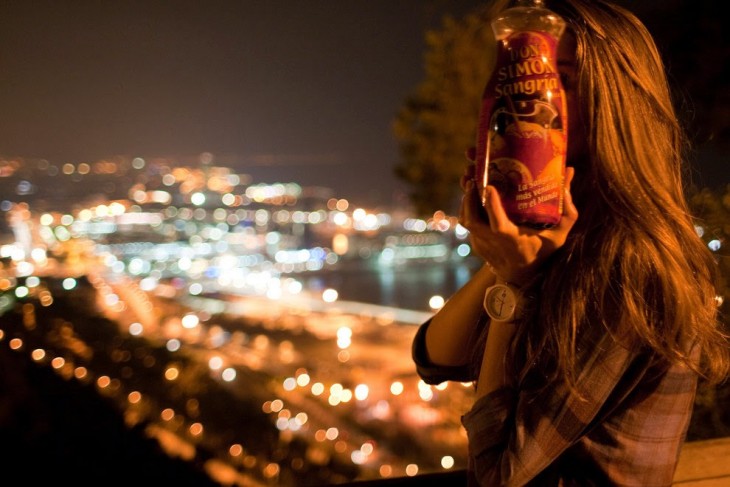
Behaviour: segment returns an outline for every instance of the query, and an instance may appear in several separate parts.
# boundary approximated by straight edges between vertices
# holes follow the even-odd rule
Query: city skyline
[[[481,3],[473,0],[418,2],[358,2],[344,6],[337,2],[147,2],[33,2],[5,3],[0,9],[0,62],[4,73],[0,80],[0,101],[6,115],[0,123],[0,156],[42,158],[55,164],[89,162],[118,155],[130,157],[170,157],[190,162],[203,153],[212,153],[215,162],[251,174],[256,181],[268,183],[295,181],[303,184],[329,187],[367,202],[391,201],[394,191],[403,190],[393,173],[398,151],[389,127],[402,101],[421,79],[425,29],[438,27],[443,14],[460,15]]]
[[[95,161],[116,156],[177,159],[187,164],[210,152],[216,164],[232,167],[262,183],[294,181],[307,186],[325,186],[362,204],[405,202],[408,189],[393,173],[400,156],[390,125],[402,103],[424,77],[425,32],[440,26],[443,14],[458,17],[485,3],[477,0],[335,2],[317,1],[304,4],[279,2],[196,1],[54,2],[35,0],[24,2],[4,2],[0,8],[0,101],[4,115],[0,120],[0,157],[43,158],[57,165]],[[727,179],[722,168],[722,151],[715,146],[701,153],[700,183],[717,183]],[[686,7],[687,2],[675,0],[668,2],[623,2],[653,22],[661,22],[662,13]],[[709,19],[706,1],[696,5],[697,15]],[[681,53],[672,45],[668,52],[682,61]],[[723,135],[721,125],[714,141]]]

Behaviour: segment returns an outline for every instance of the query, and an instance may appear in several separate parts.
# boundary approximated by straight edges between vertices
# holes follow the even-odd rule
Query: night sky
[[[423,78],[424,30],[439,26],[445,12],[458,16],[483,3],[476,0],[277,0],[199,1],[177,0],[67,1],[1,0],[0,5],[0,157],[44,158],[54,163],[89,162],[116,155],[173,158],[183,162],[196,160],[203,151],[213,153],[215,162],[253,175],[255,182],[297,182],[334,188],[337,195],[365,203],[386,202],[404,189],[392,173],[399,156],[390,125],[404,99]]]
[[[333,187],[339,197],[389,198],[398,186],[392,170],[399,154],[389,126],[404,98],[421,79],[425,28],[439,26],[442,13],[462,14],[480,3],[474,0],[425,2],[411,0],[203,1],[68,1],[4,0],[0,5],[0,155],[44,158],[56,163],[91,161],[116,155],[151,157],[165,156],[194,161],[201,152],[211,152],[217,162],[254,175],[254,182],[295,182]]]

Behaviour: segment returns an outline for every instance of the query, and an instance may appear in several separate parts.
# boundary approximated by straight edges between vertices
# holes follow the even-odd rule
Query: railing
[[[675,474],[673,485],[679,487],[730,487],[730,437],[689,442],[684,445]],[[401,477],[382,480],[362,481],[338,485],[337,487],[401,487],[416,486],[421,487],[466,486],[466,474],[464,470],[452,472],[419,475],[412,477]]]
[[[410,477],[401,477],[379,480],[357,481],[344,484],[339,484],[330,487],[466,487],[466,470],[457,470],[452,472],[423,474]]]
[[[690,442],[685,444],[680,456],[679,462],[674,479],[674,485],[680,487],[730,487],[730,437]]]

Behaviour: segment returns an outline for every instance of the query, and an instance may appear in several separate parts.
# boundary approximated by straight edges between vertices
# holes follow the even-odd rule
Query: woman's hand
[[[465,192],[462,200],[459,223],[469,230],[472,247],[476,254],[483,258],[497,276],[503,280],[519,286],[529,281],[538,271],[545,259],[564,244],[570,231],[579,216],[571,196],[570,187],[574,174],[574,169],[570,167],[566,168],[564,210],[560,223],[551,228],[538,230],[516,225],[507,217],[496,189],[488,185],[485,194],[485,202],[483,206],[474,177],[474,168],[471,164],[460,181]],[[485,208],[488,219],[483,218]]]

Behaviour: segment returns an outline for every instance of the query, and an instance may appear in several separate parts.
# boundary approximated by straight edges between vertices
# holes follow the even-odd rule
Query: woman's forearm
[[[511,385],[512,381],[511,376],[507,374],[505,358],[512,338],[516,330],[514,322],[496,322],[492,321],[490,326],[477,384],[477,398],[481,397],[495,390]]]
[[[474,336],[476,325],[481,315],[485,290],[495,282],[495,275],[484,265],[460,290],[456,292],[436,314],[432,319],[426,332],[426,347],[429,358],[435,364],[451,366],[465,364],[469,359],[468,351]]]

